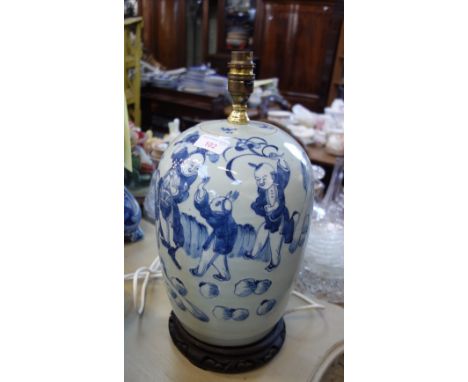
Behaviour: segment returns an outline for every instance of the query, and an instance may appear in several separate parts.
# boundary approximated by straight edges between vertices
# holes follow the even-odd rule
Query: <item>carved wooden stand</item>
[[[198,340],[189,334],[182,326],[172,311],[169,320],[169,331],[172,339],[176,347],[185,355],[188,360],[196,366],[203,369],[223,373],[239,373],[249,371],[262,366],[274,358],[281,348],[284,342],[286,331],[284,320],[282,319],[277,323],[270,333],[260,340],[252,344],[235,347],[224,347],[207,344]]]

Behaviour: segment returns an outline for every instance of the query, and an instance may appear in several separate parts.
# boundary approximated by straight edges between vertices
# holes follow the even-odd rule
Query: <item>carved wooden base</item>
[[[196,366],[203,369],[223,373],[237,373],[249,371],[265,364],[271,360],[280,350],[284,342],[286,331],[284,320],[282,319],[277,323],[270,333],[260,340],[252,344],[234,347],[224,347],[207,344],[198,340],[187,332],[172,311],[169,320],[169,331],[172,339],[176,347],[185,355],[188,360]]]

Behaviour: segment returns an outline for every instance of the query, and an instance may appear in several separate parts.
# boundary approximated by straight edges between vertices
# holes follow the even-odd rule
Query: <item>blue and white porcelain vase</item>
[[[233,112],[228,119],[200,123],[186,131],[173,141],[163,155],[152,182],[155,204],[157,242],[168,294],[174,313],[186,331],[200,341],[217,346],[241,346],[253,343],[266,336],[282,317],[303,256],[313,198],[311,164],[301,146],[290,136],[276,127],[265,123],[248,121],[246,106],[253,82],[253,63],[248,52],[235,52],[230,66],[229,89],[234,100]]]
[[[124,237],[125,241],[132,242],[137,241],[143,238],[144,234],[140,226],[142,216],[140,207],[137,201],[134,197],[128,190],[125,186],[124,188]]]

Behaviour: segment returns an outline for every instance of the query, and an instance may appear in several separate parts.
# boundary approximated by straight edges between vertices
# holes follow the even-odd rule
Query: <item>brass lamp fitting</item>
[[[246,124],[249,122],[249,118],[247,114],[247,104],[249,97],[253,90],[254,79],[255,77],[254,73],[253,52],[249,51],[231,51],[231,62],[227,64],[229,68],[228,77],[228,89],[233,100],[232,111],[228,118],[228,122],[235,124]]]

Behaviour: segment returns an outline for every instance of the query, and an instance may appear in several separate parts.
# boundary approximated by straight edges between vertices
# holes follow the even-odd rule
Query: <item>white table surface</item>
[[[191,364],[177,349],[172,343],[168,329],[168,320],[171,309],[162,280],[149,281],[145,311],[142,317],[138,315],[132,302],[132,281],[125,281],[124,323],[125,353],[125,382],[132,382],[186,382],[263,381],[273,382],[286,381],[302,382],[319,381],[328,366],[343,350],[343,309],[339,306],[316,300],[325,306],[324,310],[310,310],[292,313],[285,316],[286,328],[286,337],[284,345],[277,356],[268,364],[256,370],[247,373],[227,375],[202,370]],[[141,266],[150,265],[157,253],[156,249],[155,228],[150,222],[142,221],[142,227],[145,232],[145,238],[141,241],[125,245],[125,273],[132,272]],[[288,308],[303,305],[305,302],[295,296],[291,296]]]

